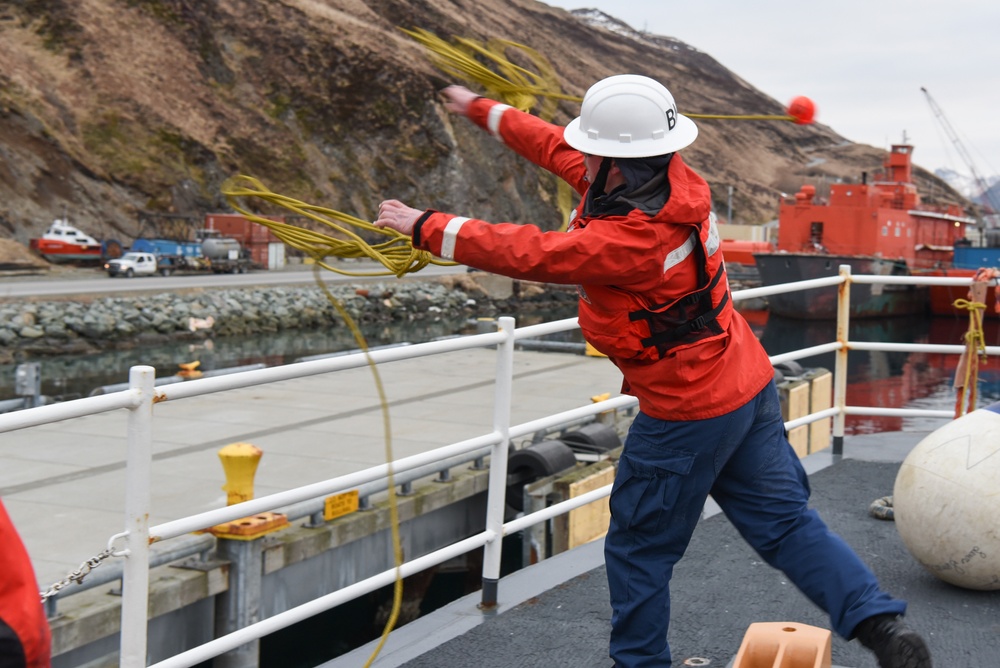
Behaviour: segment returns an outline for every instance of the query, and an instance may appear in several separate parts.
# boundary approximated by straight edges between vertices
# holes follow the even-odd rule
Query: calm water
[[[852,352],[848,357],[848,378],[847,401],[848,405],[920,408],[953,411],[957,397],[953,385],[958,356],[935,353]],[[852,321],[849,338],[857,341],[961,345],[968,327],[968,317],[902,317]],[[755,329],[766,350],[772,355],[834,341],[833,324],[797,321],[760,314]],[[846,423],[847,433],[871,433],[900,430],[915,431],[932,430],[941,425],[940,419],[849,416]],[[990,365],[980,366],[977,408],[1000,401],[1000,365],[994,357]],[[984,325],[985,345],[1000,346],[1000,320],[990,318]],[[802,366],[834,369],[835,353],[831,353],[801,360]]]
[[[250,337],[227,337],[87,355],[35,358],[41,365],[43,395],[68,399],[89,395],[95,388],[127,382],[129,367],[146,363],[156,368],[158,376],[172,376],[181,364],[198,360],[202,371],[262,363],[271,366],[293,362],[303,357],[358,349],[347,327],[340,326],[321,331],[280,332]],[[849,355],[848,402],[853,405],[909,406],[953,410],[956,395],[951,386],[958,357],[939,354],[911,353],[860,352]],[[853,321],[850,338],[861,341],[960,344],[967,327],[967,319],[906,317]],[[747,317],[767,351],[772,355],[832,341],[835,334],[833,324],[768,317],[767,312],[747,312]],[[419,343],[446,336],[476,333],[476,322],[464,318],[431,322],[396,323],[366,327],[364,333],[370,348],[404,342]],[[922,430],[921,419],[849,417],[848,433],[871,433],[883,430]],[[980,367],[979,407],[1000,400],[1000,362]],[[0,365],[0,400],[14,398],[14,365]],[[834,369],[834,353],[801,360],[802,366]],[[1000,345],[1000,320],[987,320],[985,330],[987,345]],[[564,313],[545,314],[545,321],[575,316],[571,309]],[[541,321],[540,316],[518,319],[519,326]],[[576,332],[561,334],[564,339],[583,341]]]

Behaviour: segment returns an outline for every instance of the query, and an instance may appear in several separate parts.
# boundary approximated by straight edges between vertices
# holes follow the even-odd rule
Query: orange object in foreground
[[[754,623],[749,626],[737,655],[733,663],[733,668],[832,668],[832,636],[829,630],[794,622],[763,622]]]

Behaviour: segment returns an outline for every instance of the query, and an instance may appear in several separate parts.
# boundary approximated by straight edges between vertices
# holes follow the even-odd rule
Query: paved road
[[[128,292],[169,291],[211,287],[216,288],[308,284],[316,281],[311,266],[290,265],[284,269],[276,271],[257,271],[246,274],[193,274],[162,277],[111,278],[98,269],[56,269],[46,275],[25,275],[0,278],[0,299],[28,297],[70,296],[84,294],[103,294]],[[419,272],[407,276],[424,278],[467,272],[465,266],[444,266],[430,265]],[[330,271],[322,271],[322,278],[329,283],[380,280],[397,280],[392,276],[363,277],[343,275]],[[380,264],[369,261],[351,261],[338,264],[348,271],[367,273],[383,270]]]

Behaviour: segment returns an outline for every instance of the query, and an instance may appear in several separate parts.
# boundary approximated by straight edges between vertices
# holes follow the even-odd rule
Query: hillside
[[[324,0],[21,0],[0,2],[0,236],[25,243],[61,214],[96,237],[134,238],[143,212],[201,217],[204,212],[228,210],[219,190],[224,179],[241,172],[260,178],[274,191],[370,220],[384,197],[396,197],[418,206],[555,227],[558,223],[554,183],[464,120],[448,117],[434,92],[446,83],[419,45],[397,28],[424,28],[442,37],[505,38],[537,49],[551,61],[567,94],[580,95],[597,79],[621,72],[643,73],[667,84],[684,113],[781,114],[787,102],[769,98],[698,49],[671,38],[646,35],[591,10],[572,14],[532,0]],[[826,126],[781,122],[702,120],[700,138],[684,155],[712,184],[718,210],[725,212],[728,186],[733,186],[734,222],[761,223],[774,218],[779,192],[794,192],[805,179],[854,178],[881,165],[882,150],[849,143]],[[922,191],[947,189],[934,175],[918,170]],[[577,114],[577,103],[561,102],[555,121],[563,124]]]

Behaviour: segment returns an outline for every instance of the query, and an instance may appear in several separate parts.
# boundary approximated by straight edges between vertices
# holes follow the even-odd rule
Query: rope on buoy
[[[893,496],[884,496],[872,502],[869,507],[869,515],[877,519],[889,521],[894,521]]]

